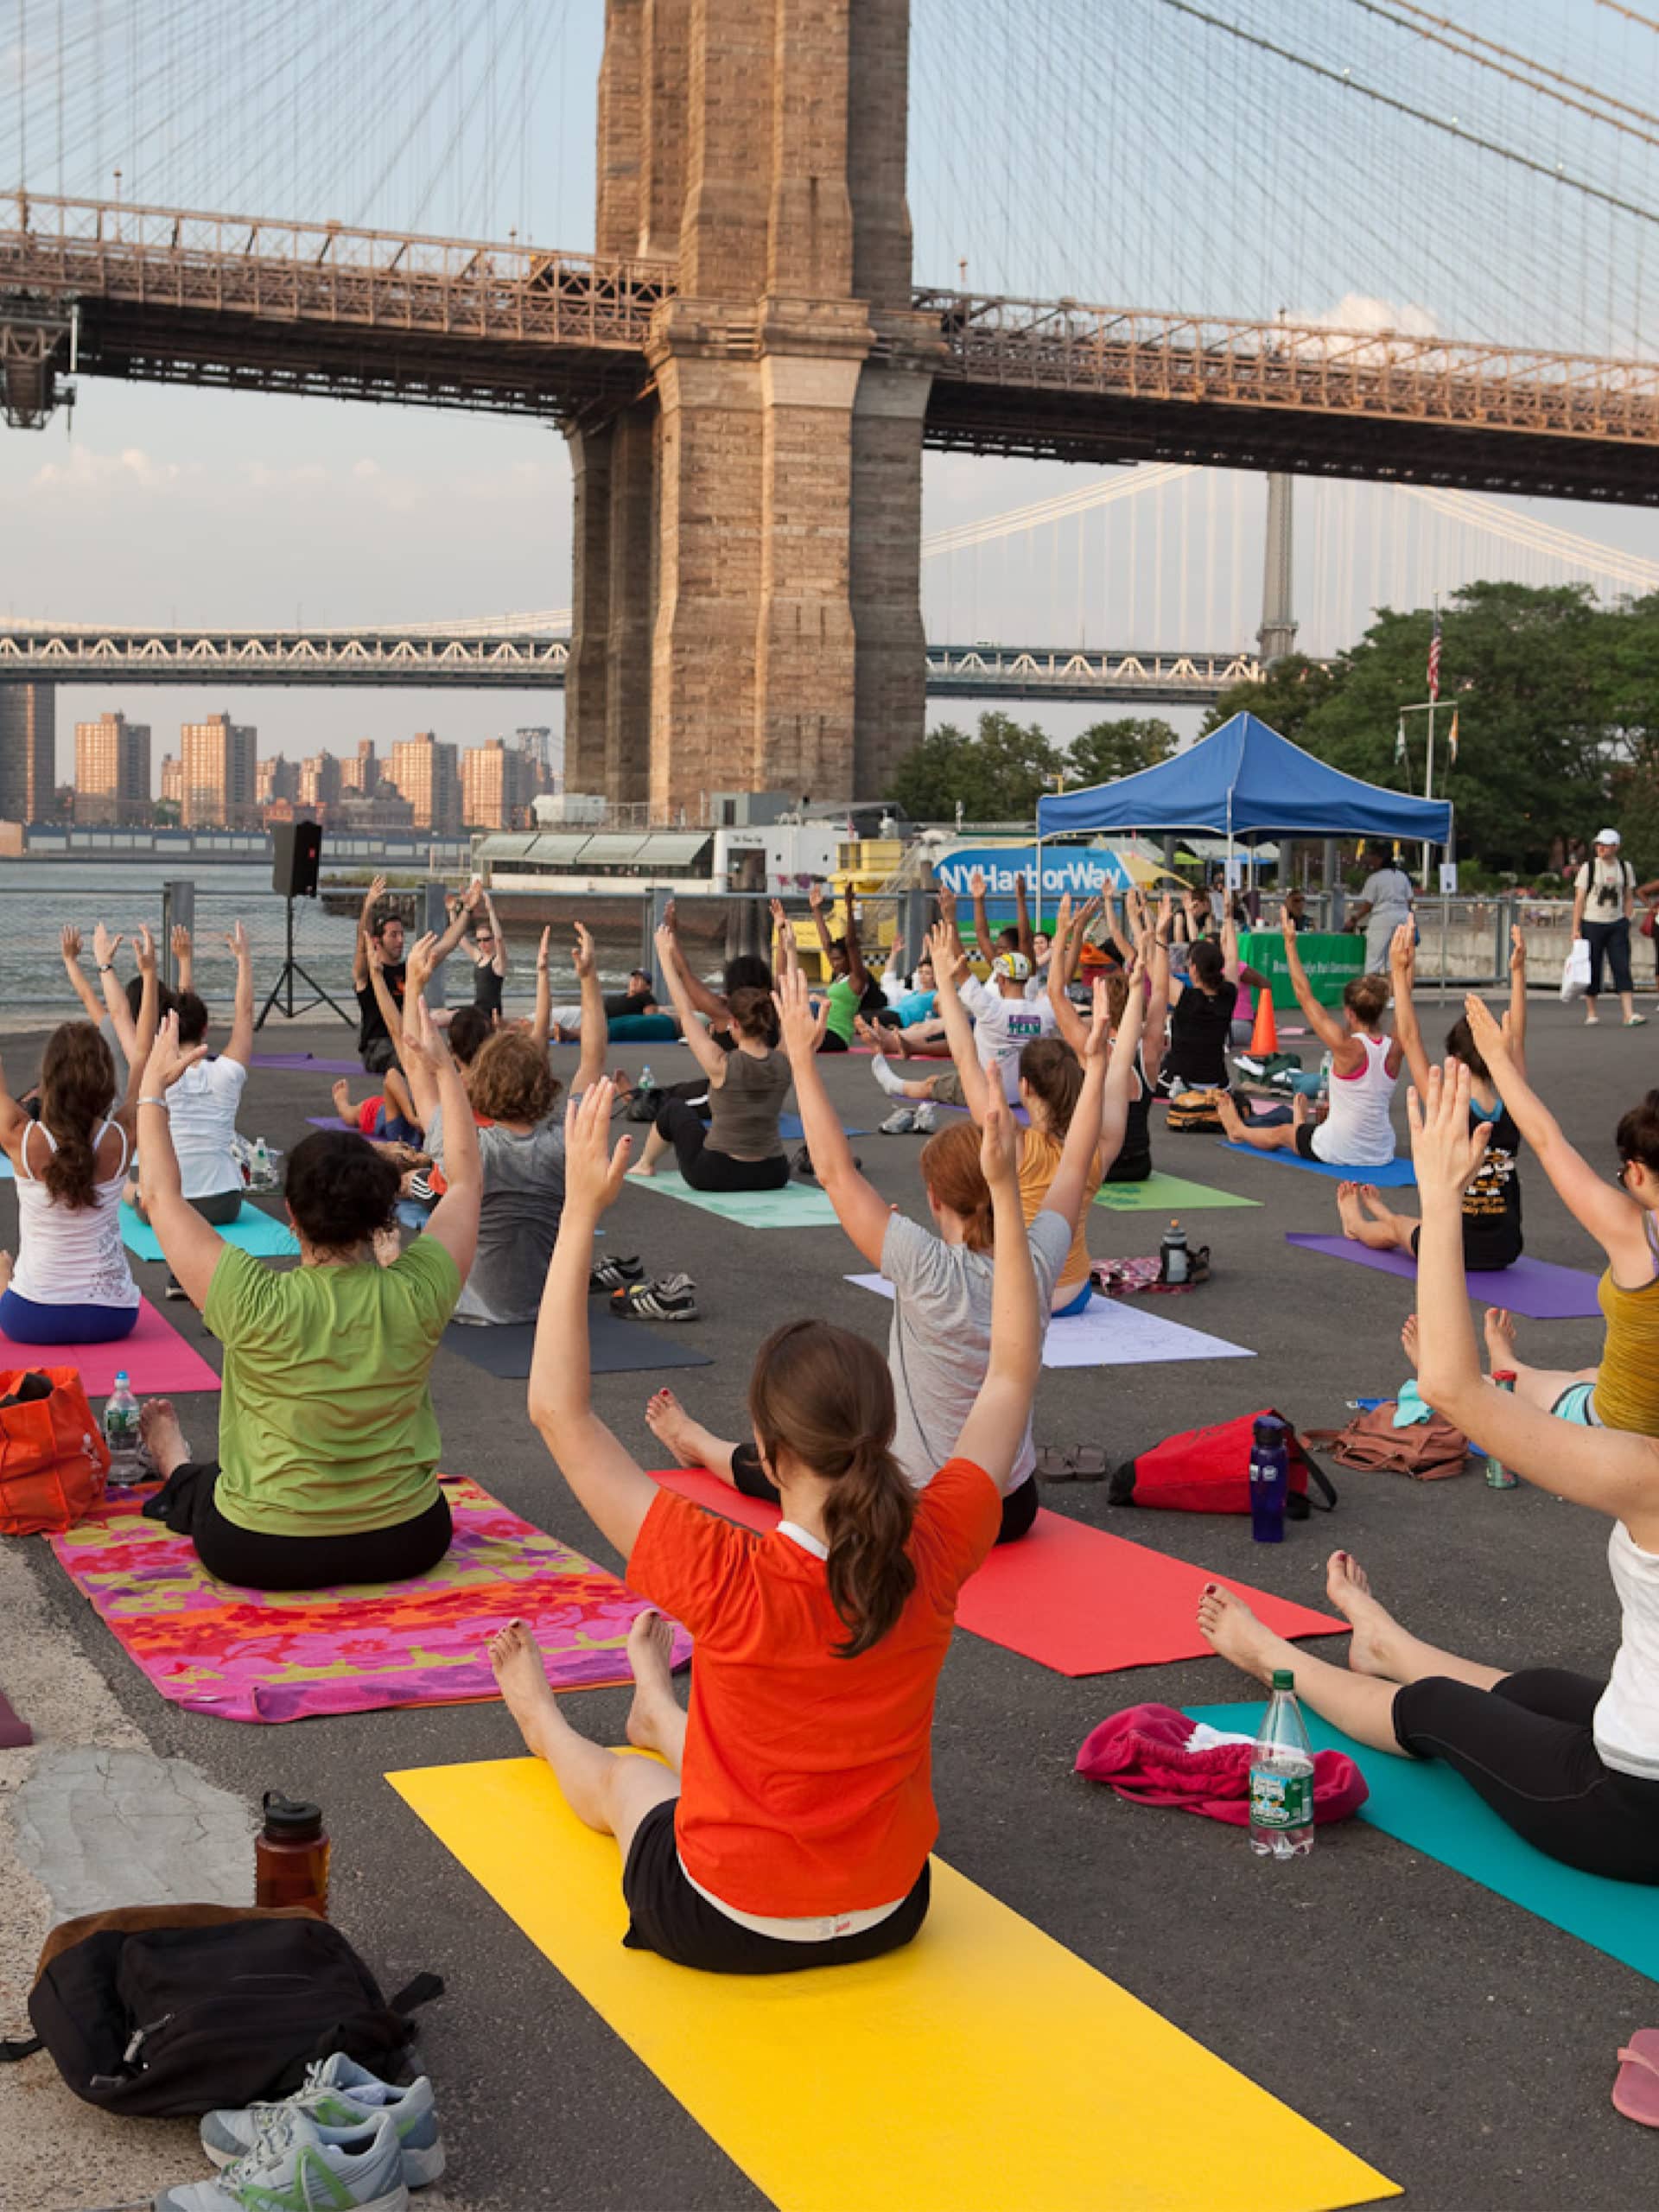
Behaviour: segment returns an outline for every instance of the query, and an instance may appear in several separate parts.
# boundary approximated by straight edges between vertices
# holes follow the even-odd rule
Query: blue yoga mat
[[[779,1127],[780,1138],[786,1142],[800,1143],[804,1138],[804,1130],[800,1118],[792,1113],[780,1116]],[[863,1128],[847,1126],[842,1132],[850,1138],[868,1134]]]
[[[245,1201],[238,1217],[231,1224],[216,1228],[216,1234],[232,1245],[257,1256],[299,1256],[300,1244],[286,1224]],[[158,1261],[163,1257],[161,1244],[153,1230],[124,1202],[119,1209],[122,1239],[138,1260]]]
[[[1264,1150],[1221,1139],[1222,1147],[1241,1154],[1313,1173],[1330,1179],[1363,1181],[1382,1188],[1414,1187],[1414,1172],[1409,1158],[1398,1158],[1378,1166],[1359,1166],[1307,1159],[1286,1149]]]
[[[1360,1745],[1303,1707],[1313,1749],[1332,1748],[1348,1753],[1361,1765],[1371,1793],[1357,1817],[1643,1974],[1659,1981],[1659,1889],[1588,1875],[1553,1861],[1516,1834],[1451,1768],[1439,1763],[1404,1759]],[[1187,1707],[1191,1717],[1220,1729],[1255,1734],[1265,1707],[1258,1702]]]

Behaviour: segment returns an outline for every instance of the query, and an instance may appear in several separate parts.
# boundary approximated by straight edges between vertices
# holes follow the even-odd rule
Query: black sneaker
[[[612,1292],[640,1281],[644,1273],[642,1262],[636,1256],[607,1255],[592,1263],[588,1287],[590,1294],[601,1291]]]
[[[611,1312],[620,1317],[677,1323],[696,1321],[701,1316],[691,1289],[670,1290],[665,1283],[635,1283],[614,1291],[610,1300]]]
[[[804,1144],[798,1150],[790,1163],[791,1177],[797,1179],[817,1187],[819,1180],[813,1167],[808,1147]],[[852,1164],[855,1171],[861,1171],[862,1164],[861,1158],[855,1157]]]
[[[164,1297],[169,1300],[187,1300],[189,1294],[173,1273],[169,1270],[167,1276],[164,1289]]]

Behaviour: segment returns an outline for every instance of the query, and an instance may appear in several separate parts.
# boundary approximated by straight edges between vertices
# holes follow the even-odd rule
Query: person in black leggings
[[[1412,1637],[1376,1600],[1359,1565],[1340,1550],[1329,1561],[1327,1595],[1353,1627],[1347,1669],[1311,1656],[1267,1630],[1242,1600],[1211,1584],[1200,1602],[1199,1625],[1214,1648],[1261,1681],[1290,1669],[1298,1695],[1319,1713],[1376,1751],[1440,1759],[1453,1768],[1511,1828],[1548,1856],[1585,1872],[1636,1883],[1659,1884],[1659,1440],[1631,1432],[1577,1427],[1481,1377],[1464,1272],[1461,1199],[1487,1146],[1486,1126],[1471,1124],[1469,1068],[1433,1069],[1426,1103],[1411,1094],[1413,1156],[1424,1207],[1417,1269],[1421,1389],[1428,1403],[1529,1482],[1611,1519],[1609,1558],[1624,1630],[1608,1681],[1548,1667],[1510,1672],[1437,1649]],[[1469,1019],[1483,1053],[1491,1016],[1471,999]],[[1624,1172],[1644,1179],[1656,1171],[1634,1160]]]
[[[657,932],[658,956],[688,1043],[707,1080],[709,1121],[706,1123],[696,1103],[683,1096],[667,1096],[659,1108],[639,1165],[630,1172],[642,1179],[652,1177],[664,1154],[672,1148],[685,1183],[699,1191],[727,1192],[782,1188],[789,1179],[789,1166],[778,1127],[792,1079],[787,1058],[778,1047],[775,1013],[767,994],[746,987],[730,993],[726,1007],[736,1039],[734,1049],[722,1050],[697,1015],[677,934],[666,925]]]

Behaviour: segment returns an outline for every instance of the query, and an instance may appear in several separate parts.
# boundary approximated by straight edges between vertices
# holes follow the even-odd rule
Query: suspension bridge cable
[[[1616,116],[1600,111],[1608,107],[1659,127],[1659,117],[1624,101],[1459,25],[1408,0],[1349,0],[1349,3],[1413,35],[1432,42],[1479,67],[1492,71],[1511,82],[1600,123],[1624,131],[1649,144],[1659,143],[1651,135],[1618,122]],[[1600,105],[1590,105],[1504,66],[1507,61],[1519,64],[1521,69],[1566,86]],[[1396,9],[1433,28],[1401,20]],[[1492,60],[1471,48],[1482,47],[1501,60]]]

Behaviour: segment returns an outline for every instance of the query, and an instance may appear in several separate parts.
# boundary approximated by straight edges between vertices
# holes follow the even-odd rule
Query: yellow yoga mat
[[[700,1974],[620,1945],[626,1923],[615,1844],[581,1826],[542,1762],[523,1758],[401,1771],[387,1778],[460,1862],[781,2212],[1333,2212],[1401,2193],[1386,2177],[974,1884],[936,1859],[930,1916],[917,1942],[889,1957],[860,1965],[750,1979]]]

